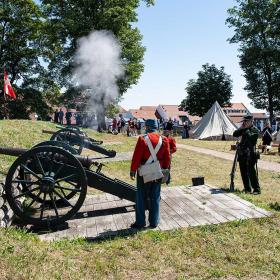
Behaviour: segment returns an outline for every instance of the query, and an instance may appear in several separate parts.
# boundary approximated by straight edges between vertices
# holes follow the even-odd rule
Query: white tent
[[[223,111],[217,101],[216,101],[206,114],[203,117],[194,127],[191,132],[192,138],[197,139],[218,140],[227,139],[225,140],[233,139],[233,133],[237,128]]]

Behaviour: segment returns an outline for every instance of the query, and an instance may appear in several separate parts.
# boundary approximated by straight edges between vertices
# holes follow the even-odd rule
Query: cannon
[[[103,143],[102,141],[98,141],[92,138],[88,137],[86,133],[77,128],[73,127],[69,128],[64,128],[55,132],[53,131],[46,130],[42,130],[43,133],[47,133],[52,134],[52,135],[50,139],[52,141],[57,141],[64,142],[71,146],[76,150],[77,154],[81,154],[83,148],[86,148],[91,150],[105,155],[108,157],[115,157],[117,153],[113,150],[108,150],[103,147],[99,146]]]
[[[88,187],[94,188],[130,201],[135,203],[136,197],[136,187],[118,179],[113,179],[103,174],[102,171],[103,164],[98,162],[91,158],[78,155],[74,155],[71,151],[72,147],[64,143],[63,146],[55,141],[52,143],[43,142],[30,149],[0,147],[0,154],[3,154],[18,157],[11,166],[7,174],[5,184],[5,192],[8,203],[21,222],[36,226],[50,228],[64,223],[76,214],[82,206],[86,196]]]

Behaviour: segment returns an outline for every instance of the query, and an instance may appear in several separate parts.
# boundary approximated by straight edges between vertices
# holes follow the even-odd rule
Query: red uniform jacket
[[[150,152],[147,144],[142,136],[141,135],[138,139],[134,152],[132,159],[131,166],[131,172],[135,172],[139,168],[141,164],[145,164],[145,163],[148,159],[150,156]],[[161,166],[163,169],[167,169],[170,165],[170,150],[168,141],[166,137],[162,136],[162,145],[157,154],[157,157],[159,161]],[[155,148],[159,140],[160,135],[156,133],[149,133],[148,136],[154,148]]]
[[[176,146],[176,141],[175,139],[171,137],[167,137],[167,141],[168,139],[171,154],[175,153],[177,149]]]

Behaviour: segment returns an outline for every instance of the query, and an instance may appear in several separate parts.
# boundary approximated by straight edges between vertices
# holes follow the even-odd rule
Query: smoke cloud
[[[101,30],[103,31],[95,31],[91,33],[86,37],[82,37],[78,42],[78,48],[74,58],[76,66],[74,70],[74,75],[75,79],[80,86],[87,89],[87,91],[90,95],[90,102],[89,106],[94,109],[98,113],[104,113],[104,107],[116,100],[119,92],[116,81],[124,75],[124,69],[121,60],[121,48],[119,43],[115,36],[109,31]]]

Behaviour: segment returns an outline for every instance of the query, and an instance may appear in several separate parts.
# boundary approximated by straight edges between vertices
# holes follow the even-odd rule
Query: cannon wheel
[[[69,129],[65,128],[58,131],[53,134],[50,139],[52,141],[59,141],[64,142],[71,146],[76,150],[78,154],[82,154],[81,153],[83,149],[83,136],[76,131],[77,130]],[[74,137],[74,141],[73,139]]]
[[[65,142],[57,141],[44,141],[46,142],[42,142],[34,146],[33,148],[41,146],[54,146],[62,148],[72,154],[78,154],[77,150],[72,147],[66,143]],[[28,190],[25,183],[23,182],[26,180],[28,180],[29,175],[26,175],[22,167],[19,172],[19,174],[22,181],[23,179],[22,188],[23,186],[23,191]],[[74,192],[69,192],[66,196],[66,197],[68,200],[74,197],[76,193]],[[58,206],[63,205],[65,205],[64,201],[61,199],[57,199],[56,203],[57,203]],[[31,193],[30,196],[37,200],[38,202],[42,202],[42,199],[39,198]],[[47,202],[51,203],[51,201],[49,200],[46,200],[46,204]]]
[[[80,162],[70,153],[58,147],[48,146],[42,146],[31,149],[19,157],[12,165],[6,177],[5,190],[8,202],[15,214],[23,221],[28,224],[45,227],[55,226],[65,222],[78,212],[85,199],[87,190],[87,181],[85,171]],[[65,207],[59,207],[57,197],[64,202]],[[67,198],[67,193],[75,193],[73,199]],[[23,180],[19,173],[23,170],[26,175]],[[21,187],[24,182],[25,188]]]

